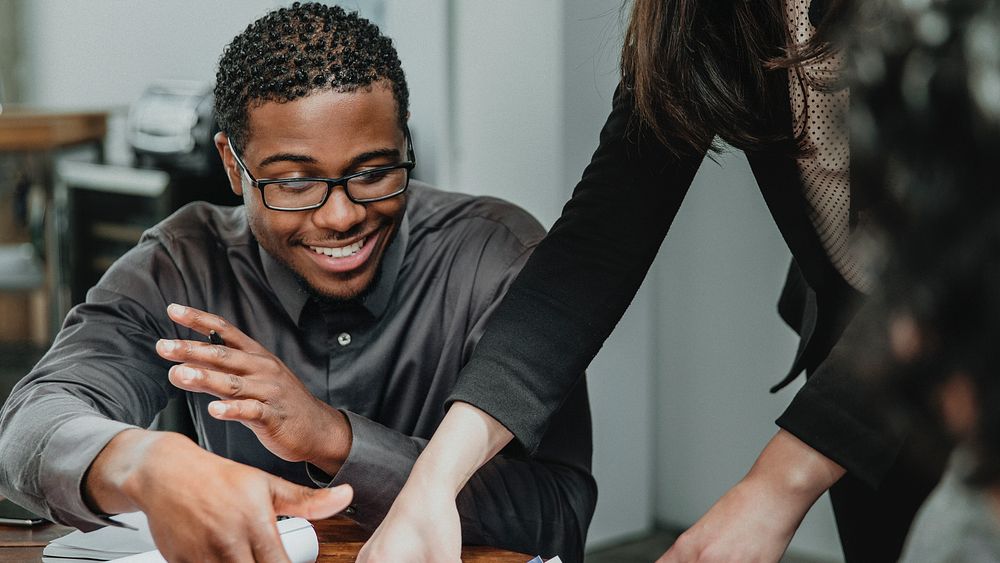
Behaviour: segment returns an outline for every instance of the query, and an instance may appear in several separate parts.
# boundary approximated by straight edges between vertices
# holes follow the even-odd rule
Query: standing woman
[[[622,79],[597,150],[557,223],[537,249],[499,307],[453,393],[449,412],[416,464],[406,486],[362,554],[362,561],[458,560],[461,528],[453,500],[471,474],[511,440],[529,454],[535,450],[548,422],[621,317],[644,278],[696,172],[716,136],[745,152],[762,194],[794,258],[778,308],[780,315],[802,335],[790,372],[774,388],[780,389],[805,370],[809,380],[777,422],[779,429],[745,477],[729,491],[661,558],[665,561],[777,561],[812,503],[830,488],[846,561],[895,561],[916,507],[934,484],[902,472],[896,463],[903,441],[885,430],[876,409],[867,404],[847,365],[853,347],[841,336],[872,284],[851,243],[869,201],[850,190],[848,142],[845,120],[850,93],[838,83],[841,60],[832,32],[850,14],[845,0],[739,0],[732,2],[688,0],[635,0],[622,54]]]

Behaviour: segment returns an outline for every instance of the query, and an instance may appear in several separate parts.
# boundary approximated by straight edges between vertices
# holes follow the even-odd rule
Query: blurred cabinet
[[[153,226],[184,205],[193,201],[203,201],[223,205],[239,204],[242,200],[230,191],[227,177],[219,170],[206,175],[181,171],[87,162],[64,159],[58,163],[55,184],[55,212],[58,218],[54,223],[59,230],[61,265],[56,279],[59,285],[57,307],[61,319],[73,305],[84,302],[88,290],[95,285],[111,264],[135,245],[145,230]]]
[[[171,179],[167,171],[64,160],[57,165],[56,188],[62,245],[62,267],[59,278],[59,311],[63,316],[72,305],[82,302],[89,288],[95,284],[112,263],[136,244],[144,231],[166,217],[175,207],[169,188]]]

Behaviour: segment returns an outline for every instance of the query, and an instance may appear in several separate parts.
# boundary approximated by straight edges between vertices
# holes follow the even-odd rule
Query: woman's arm
[[[717,501],[693,526],[688,529],[657,562],[662,563],[729,561],[735,557],[743,561],[778,562],[805,515],[818,498],[844,475],[844,469],[785,430],[779,430],[766,446],[746,476]]]
[[[532,454],[547,430],[549,417],[560,407],[630,303],[641,284],[701,162],[704,154],[672,155],[650,135],[635,128],[631,96],[619,86],[598,147],[560,218],[532,255],[498,307],[449,399],[453,405],[418,461],[393,507],[363,552],[363,561],[389,561],[406,553],[406,561],[457,560],[461,536],[454,498],[473,472],[513,438]]]
[[[648,132],[635,124],[632,97],[622,86],[615,93],[611,112],[600,136],[600,143],[573,194],[545,239],[539,244],[492,317],[468,364],[464,368],[449,400],[471,403],[501,423],[529,453],[534,451],[545,432],[550,415],[558,409],[624,313],[644,279],[702,161],[704,153],[673,155]]]
[[[408,479],[386,517],[359,554],[358,562],[429,561],[460,561],[461,547],[461,531],[455,498],[477,469],[498,453],[514,437],[505,427],[480,409],[465,403],[457,402],[452,405],[428,444],[415,463]]]

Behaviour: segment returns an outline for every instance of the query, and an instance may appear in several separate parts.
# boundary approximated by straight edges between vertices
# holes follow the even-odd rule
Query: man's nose
[[[346,232],[364,221],[367,213],[367,208],[362,204],[355,203],[350,200],[341,186],[333,187],[333,189],[324,205],[314,210],[312,216],[312,222],[319,228],[340,232]]]

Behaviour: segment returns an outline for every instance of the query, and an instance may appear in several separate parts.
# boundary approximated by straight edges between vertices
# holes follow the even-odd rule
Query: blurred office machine
[[[63,198],[65,255],[63,275],[60,281],[64,292],[63,314],[71,306],[84,300],[87,292],[115,260],[134,246],[144,231],[187,203],[199,200],[225,205],[235,205],[242,202],[232,193],[212,138],[217,131],[212,111],[211,85],[193,82],[165,81],[152,84],[130,108],[124,131],[127,153],[98,163],[64,159],[57,167],[57,191]]]

